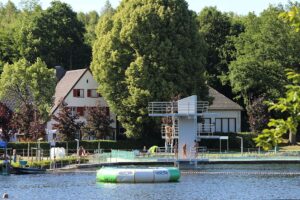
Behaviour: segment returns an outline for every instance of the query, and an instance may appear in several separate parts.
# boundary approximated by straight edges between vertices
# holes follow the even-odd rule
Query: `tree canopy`
[[[8,99],[13,102],[16,111],[20,110],[22,105],[33,105],[35,110],[37,110],[46,120],[52,105],[52,97],[54,93],[56,80],[54,74],[54,70],[48,69],[46,65],[42,60],[38,58],[34,64],[30,64],[29,62],[24,59],[12,64],[6,64],[1,75],[0,82],[0,99]]]
[[[97,28],[97,39],[93,47],[93,53],[92,70],[94,75],[99,83],[99,91],[107,100],[109,105],[116,114],[124,127],[128,136],[136,136],[140,135],[144,132],[143,123],[147,118],[147,102],[152,101],[168,100],[178,94],[186,95],[196,94],[203,98],[207,95],[207,90],[204,77],[204,70],[206,47],[205,43],[199,34],[196,20],[193,12],[189,11],[187,3],[183,0],[171,0],[167,1],[147,0],[123,0],[113,16],[107,17],[103,17],[100,21]]]
[[[83,37],[85,30],[83,25],[77,18],[76,14],[68,4],[57,1],[52,1],[51,6],[44,11],[40,10],[39,12],[31,12],[32,16],[27,16],[22,22],[22,29],[20,29],[19,38],[18,40],[21,56],[32,62],[38,57],[41,57],[47,64],[49,66],[53,67],[57,65],[62,65],[68,69],[81,68],[89,64],[90,51],[88,46],[84,44]]]
[[[253,14],[248,15],[245,21],[245,32],[236,37],[234,43],[236,50],[236,59],[230,63],[229,72],[229,78],[234,91],[244,99],[246,104],[263,94],[269,99],[274,99],[279,97],[284,91],[284,86],[287,82],[284,73],[285,68],[290,67],[297,69],[299,66],[300,61],[299,56],[300,50],[299,45],[300,39],[298,35],[286,24],[282,20],[278,18],[279,13],[283,11],[283,9],[279,7],[270,7],[258,17]]]
[[[264,130],[262,135],[258,136],[256,139],[257,145],[262,147],[266,149],[270,149],[272,147],[277,145],[282,142],[282,138],[284,133],[289,133],[289,142],[292,144],[296,144],[296,137],[297,131],[300,121],[300,115],[299,117],[300,109],[300,74],[290,69],[287,73],[287,77],[291,82],[286,88],[285,97],[278,98],[277,102],[269,102],[269,110],[273,110],[288,114],[286,118],[275,119],[271,119],[270,123],[268,124],[269,128]]]

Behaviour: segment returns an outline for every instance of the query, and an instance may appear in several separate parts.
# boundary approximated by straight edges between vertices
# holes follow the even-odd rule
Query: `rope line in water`
[[[218,172],[198,171],[186,171],[182,170],[181,173],[182,174],[201,174],[220,175],[277,175],[294,176],[300,176],[300,172],[244,172]],[[93,170],[80,170],[68,171],[56,170],[58,171],[53,171],[49,173],[94,173],[97,171]]]
[[[204,174],[221,175],[285,175],[292,176],[299,175],[300,177],[300,172],[215,172],[197,171],[181,171],[182,174]]]

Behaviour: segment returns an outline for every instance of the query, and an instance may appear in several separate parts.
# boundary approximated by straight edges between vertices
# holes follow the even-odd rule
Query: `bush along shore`
[[[45,169],[60,168],[72,164],[82,163],[86,163],[89,161],[87,157],[78,159],[77,157],[70,157],[66,158],[53,160],[49,160],[33,161],[28,161],[25,167],[29,167]],[[11,162],[11,166],[14,167],[22,167],[19,162]],[[0,161],[0,170],[2,169],[4,164],[3,161]]]

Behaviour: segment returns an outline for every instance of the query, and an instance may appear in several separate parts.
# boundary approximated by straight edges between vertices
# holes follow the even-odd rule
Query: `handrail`
[[[204,101],[200,101],[196,102],[196,103],[196,107],[194,107],[195,104],[190,102],[182,102],[181,101],[180,106],[177,101],[173,101],[171,102],[149,102],[148,105],[148,112],[150,115],[159,114],[188,114],[203,113],[208,111],[209,103],[210,102]]]

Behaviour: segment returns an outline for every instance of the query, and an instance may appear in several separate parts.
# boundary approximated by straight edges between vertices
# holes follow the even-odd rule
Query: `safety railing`
[[[159,114],[169,114],[178,113],[178,103],[174,101],[175,102],[149,102],[148,105],[148,112],[150,115]]]
[[[209,103],[210,102],[204,101],[200,101],[196,102],[196,108],[195,106],[195,102],[188,102],[184,103],[182,102],[178,104],[178,102],[149,102],[148,105],[148,112],[151,117],[151,115],[153,116],[157,115],[159,116],[163,114],[163,115],[170,116],[174,116],[174,114],[188,115],[195,114],[203,113],[208,111]]]
[[[215,124],[206,124],[198,123],[197,132],[197,136],[204,135],[213,135],[215,131]]]
[[[208,112],[209,102],[207,101],[198,101],[197,104],[197,113],[201,113]]]

